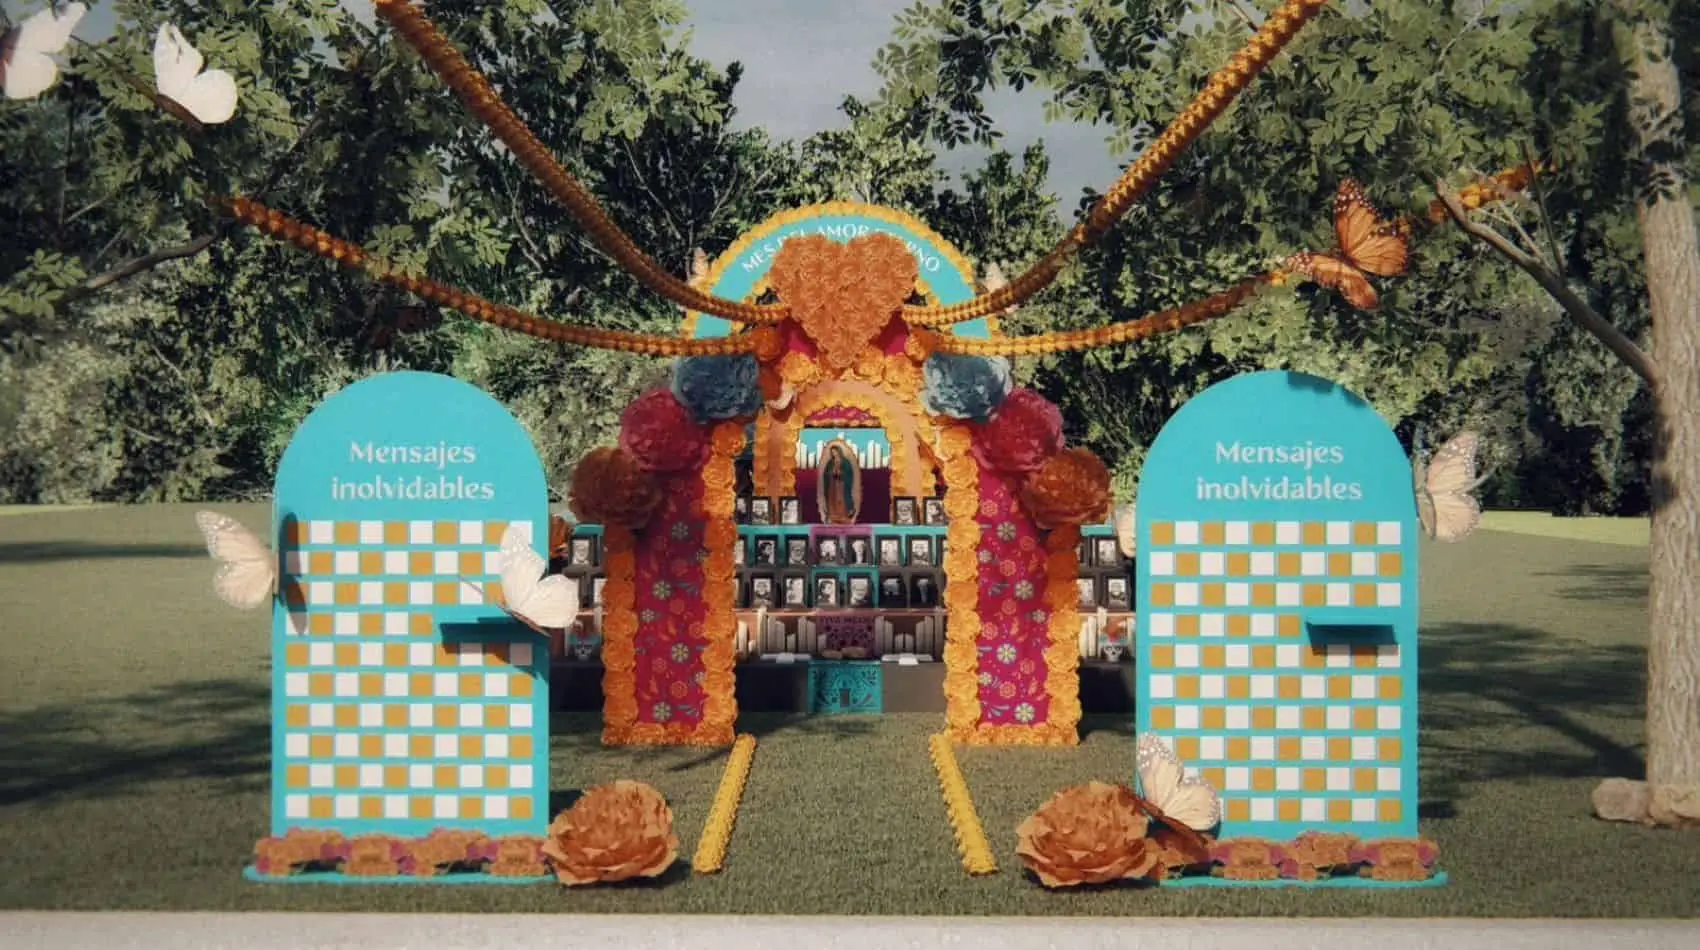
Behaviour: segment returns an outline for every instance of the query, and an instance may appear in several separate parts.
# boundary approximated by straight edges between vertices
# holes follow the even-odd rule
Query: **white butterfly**
[[[87,12],[87,6],[82,3],[69,3],[60,11],[50,6],[27,18],[0,40],[0,81],[6,98],[17,100],[34,98],[49,89],[59,77],[59,67],[54,58],[66,48],[76,27]]]
[[[562,575],[547,575],[547,561],[529,545],[529,532],[515,524],[508,527],[502,539],[498,561],[501,601],[495,604],[511,616],[540,633],[570,627],[579,614],[579,594],[577,582]],[[491,599],[482,587],[463,577],[462,582],[478,590],[487,602]]]
[[[181,107],[197,123],[211,125],[227,122],[234,114],[238,96],[236,83],[231,74],[221,69],[203,70],[204,60],[200,52],[190,45],[176,25],[163,24],[157,35],[153,53],[156,89],[160,96]]]
[[[1420,524],[1429,537],[1445,542],[1458,542],[1471,534],[1481,522],[1482,513],[1478,503],[1471,493],[1486,480],[1486,476],[1477,477],[1477,456],[1480,440],[1475,432],[1466,431],[1458,434],[1444,444],[1424,466],[1420,451],[1413,460],[1413,482]]]
[[[274,552],[254,534],[230,517],[212,511],[201,511],[196,513],[196,521],[205,539],[210,555],[220,563],[214,580],[214,589],[222,599],[231,605],[243,609],[255,609],[272,599],[276,594],[278,577],[277,558]]]
[[[1199,777],[1186,777],[1183,764],[1156,735],[1145,733],[1140,735],[1137,747],[1137,761],[1141,796],[1160,813],[1158,817],[1171,824],[1178,824],[1195,831],[1206,831],[1221,823],[1220,801],[1216,791]]]
[[[1136,505],[1131,503],[1113,506],[1112,520],[1119,548],[1123,557],[1131,559],[1136,556]]]

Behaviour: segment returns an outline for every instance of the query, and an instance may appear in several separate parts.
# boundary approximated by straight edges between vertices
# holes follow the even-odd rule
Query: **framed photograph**
[[[809,558],[809,542],[807,537],[801,536],[788,536],[785,540],[785,566],[806,566],[810,563]]]
[[[857,566],[870,566],[874,565],[872,539],[867,536],[849,536],[845,540],[844,549],[845,563]]]
[[[758,566],[778,566],[778,547],[779,539],[774,536],[758,536],[753,539],[754,543],[754,556],[751,563]]]
[[[603,605],[603,592],[606,580],[606,577],[596,577],[592,579],[590,591],[590,605],[597,606]]]
[[[808,577],[803,574],[789,574],[782,578],[783,588],[781,606],[785,609],[794,609],[799,610],[808,608]]]
[[[749,501],[749,523],[753,525],[765,526],[774,524],[773,499],[764,497],[752,497]]]
[[[778,603],[775,577],[770,574],[759,574],[750,576],[748,606],[752,608],[774,608]]]
[[[1077,554],[1077,560],[1080,565],[1091,565],[1092,546],[1090,540],[1084,538],[1078,543]]]
[[[843,440],[834,440],[826,445],[820,455],[820,461],[817,471],[817,510],[823,523],[837,525],[856,524],[862,501],[862,481],[858,452],[854,446]]]
[[[598,562],[598,546],[596,537],[589,535],[574,536],[569,542],[567,562],[570,567],[582,568],[595,566]]]
[[[1129,577],[1121,576],[1112,576],[1105,579],[1104,606],[1110,610],[1131,610],[1131,594]]]
[[[938,584],[934,576],[930,573],[915,573],[911,579],[909,597],[909,606],[913,608],[932,608],[937,606],[939,602]]]
[[[882,608],[904,608],[908,606],[908,588],[901,573],[882,573],[879,578],[879,584],[878,605]]]
[[[734,507],[734,517],[735,523],[742,524],[749,523],[750,511],[750,497],[745,494],[740,494],[735,498]]]
[[[872,574],[861,572],[850,572],[845,577],[844,603],[847,608],[862,609],[875,607],[875,580]]]
[[[1077,587],[1078,593],[1077,600],[1079,609],[1096,610],[1099,605],[1098,586],[1096,577],[1077,577]]]
[[[816,539],[816,563],[823,565],[837,565],[845,563],[842,548],[842,539],[832,536],[824,536]]]
[[[875,543],[877,564],[883,568],[897,568],[903,566],[903,541],[901,537],[895,536],[880,536],[875,539]]]
[[[733,548],[734,566],[741,567],[748,565],[748,554],[749,540],[747,536],[740,535],[733,541]]]
[[[800,499],[793,496],[787,496],[779,499],[779,523],[783,525],[798,525],[802,523],[800,503]]]
[[[922,500],[922,523],[926,525],[946,525],[948,521],[943,504],[943,499],[938,497],[930,497]]]
[[[936,564],[934,545],[934,539],[926,536],[911,536],[908,540],[908,563],[912,566],[923,566],[930,567]]]
[[[831,574],[814,577],[814,605],[816,609],[834,608],[841,605],[840,578]]]
[[[1118,567],[1121,563],[1120,551],[1116,539],[1112,537],[1096,537],[1092,539],[1093,545],[1093,565],[1101,567]]]
[[[892,524],[902,526],[916,526],[919,522],[917,499],[911,496],[897,496],[892,499]]]

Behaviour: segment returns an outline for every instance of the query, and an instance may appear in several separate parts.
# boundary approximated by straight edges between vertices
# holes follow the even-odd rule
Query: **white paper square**
[[[464,765],[459,768],[459,784],[462,789],[471,790],[484,788],[484,768],[480,765]]]
[[[1250,598],[1250,585],[1245,583],[1227,583],[1225,587],[1225,604],[1230,607],[1244,607],[1249,606]]]
[[[409,705],[409,722],[411,727],[418,728],[427,728],[434,725],[433,708],[430,704],[417,703]]]
[[[471,728],[478,728],[484,726],[484,706],[474,703],[468,703],[460,706],[459,720],[462,727]]]
[[[1276,709],[1276,727],[1281,730],[1296,730],[1300,728],[1302,722],[1300,708],[1292,706],[1281,706]]]
[[[451,795],[437,795],[434,800],[434,815],[438,818],[458,818],[458,809],[459,799]]]
[[[360,644],[358,652],[358,664],[363,667],[381,667],[384,662],[384,652],[381,644],[367,642]]]
[[[512,726],[519,729],[530,728],[533,724],[533,707],[528,704],[514,704],[509,707],[509,719]]]
[[[408,767],[408,779],[410,787],[417,789],[430,787],[433,783],[433,767],[427,764],[413,764]]]
[[[1301,758],[1306,761],[1319,761],[1326,758],[1326,743],[1323,737],[1317,736],[1303,736],[1301,740]]]
[[[1194,730],[1200,727],[1200,708],[1193,705],[1175,706],[1175,725],[1177,729],[1188,730]]]
[[[501,759],[509,756],[509,736],[502,734],[493,734],[485,738],[484,749],[486,758],[493,759]]]
[[[333,800],[335,817],[339,819],[350,819],[358,817],[358,798],[353,795],[336,795]]]
[[[1158,551],[1148,555],[1150,574],[1155,577],[1165,577],[1174,575],[1175,564],[1174,553],[1167,551]]]
[[[1358,822],[1369,822],[1376,820],[1376,811],[1374,799],[1354,799],[1351,806],[1352,810],[1352,820]]]
[[[1377,647],[1376,667],[1382,669],[1398,669],[1400,665],[1400,654],[1398,645],[1389,645]]]
[[[430,544],[434,542],[434,522],[428,521],[411,521],[409,525],[409,542],[415,545]]]
[[[338,758],[357,758],[359,754],[359,739],[357,735],[345,732],[336,734],[333,739],[333,755]]]
[[[1276,747],[1275,738],[1268,736],[1257,736],[1250,739],[1250,753],[1253,760],[1260,761],[1272,761],[1276,755]]]
[[[1199,605],[1199,584],[1188,582],[1174,584],[1174,601],[1177,607],[1191,607]]]
[[[383,634],[389,636],[404,636],[409,633],[408,620],[408,615],[400,612],[391,612],[383,614]]]
[[[484,687],[483,696],[492,698],[507,697],[509,693],[508,673],[490,673],[484,675]]]
[[[372,789],[381,788],[383,784],[383,766],[372,764],[364,764],[359,766],[358,777],[359,786],[364,789]]]
[[[1197,668],[1200,663],[1200,648],[1197,644],[1177,644],[1174,649],[1174,664],[1176,669],[1190,669]]]
[[[433,739],[433,749],[435,757],[444,758],[456,758],[459,753],[459,736],[452,734],[438,734]]]
[[[1275,770],[1276,785],[1277,791],[1296,791],[1300,789],[1301,781],[1301,769],[1290,767],[1280,767]]]
[[[433,569],[435,574],[452,577],[459,573],[459,554],[453,551],[439,550],[433,554]]]
[[[1245,791],[1250,789],[1250,770],[1244,767],[1234,766],[1225,769],[1225,786],[1228,791]]]
[[[1330,730],[1347,730],[1351,728],[1351,707],[1335,705],[1327,707],[1325,714],[1326,728]]]
[[[1398,730],[1401,726],[1402,717],[1400,706],[1382,706],[1377,708],[1377,725],[1380,730]]]
[[[459,675],[452,673],[436,673],[433,679],[433,688],[434,696],[442,698],[458,697]]]
[[[355,575],[359,574],[359,556],[357,552],[348,550],[334,552],[333,559],[333,573],[340,576]]]
[[[1268,614],[1256,614],[1251,616],[1250,625],[1251,635],[1255,637],[1272,637],[1276,635],[1277,625],[1274,615]]]
[[[355,636],[359,634],[359,614],[345,611],[333,614],[333,634],[339,636]]]
[[[305,585],[306,589],[306,600],[309,605],[320,607],[326,607],[331,606],[334,599],[334,586],[332,582],[326,581],[311,581]]]
[[[481,645],[476,643],[462,642],[455,645],[456,660],[461,667],[478,667],[484,664],[485,654]]]
[[[434,598],[434,588],[431,582],[414,581],[408,583],[408,599],[410,604],[414,606],[428,606],[433,604]]]
[[[1351,787],[1351,769],[1343,767],[1328,767],[1325,772],[1326,790],[1337,792],[1349,791]]]
[[[334,674],[333,682],[334,696],[341,698],[353,698],[359,696],[359,677],[357,673],[346,672]]]
[[[287,614],[288,633],[292,635],[299,636],[307,634],[309,626],[309,622],[306,613],[302,611],[291,610]]]
[[[1225,723],[1227,728],[1231,730],[1244,730],[1250,728],[1250,708],[1243,705],[1232,705],[1225,708]]]
[[[1251,663],[1250,647],[1245,644],[1230,644],[1225,648],[1224,655],[1225,665],[1231,669],[1245,669],[1250,667]]]
[[[1301,523],[1289,521],[1283,521],[1276,524],[1276,543],[1280,545],[1296,545],[1301,543],[1302,539]]]
[[[1199,545],[1200,528],[1198,522],[1184,521],[1175,523],[1175,544],[1180,545]]]
[[[1320,700],[1326,698],[1326,680],[1324,676],[1311,674],[1301,676],[1301,696],[1308,700]]]
[[[309,709],[309,725],[315,728],[331,728],[334,724],[334,707],[327,704],[310,704]]]
[[[1401,791],[1402,769],[1394,767],[1382,767],[1377,769],[1377,789],[1384,792],[1396,792]]]
[[[509,768],[510,787],[518,789],[529,789],[534,783],[534,770],[530,764],[516,764]]]
[[[1398,583],[1378,583],[1376,587],[1377,593],[1377,605],[1384,607],[1397,607],[1402,605],[1402,585]]]
[[[383,695],[388,698],[403,698],[408,696],[408,678],[406,674],[400,673],[385,673],[383,679]]]
[[[1259,699],[1274,699],[1276,692],[1276,677],[1264,675],[1255,675],[1250,678],[1250,693],[1252,698]]]
[[[285,739],[285,753],[288,758],[303,758],[309,754],[309,741],[307,735],[303,733],[287,733]]]
[[[1334,643],[1325,645],[1323,651],[1326,668],[1335,669],[1349,668],[1351,664],[1350,645]]]
[[[1154,613],[1149,616],[1149,632],[1152,637],[1172,637],[1174,633],[1174,615],[1167,613]]]
[[[1301,820],[1308,822],[1319,822],[1325,820],[1326,814],[1326,800],[1313,798],[1301,799]]]
[[[1301,574],[1306,577],[1315,577],[1322,576],[1327,573],[1326,557],[1323,552],[1307,551],[1300,555]]]
[[[285,695],[289,697],[306,697],[309,693],[309,679],[306,673],[286,673],[285,678]]]
[[[484,801],[484,813],[486,818],[499,820],[507,819],[509,812],[509,800],[507,796],[487,796]]]
[[[1343,583],[1328,583],[1325,591],[1326,605],[1332,607],[1351,607],[1351,588],[1349,584]]]
[[[334,774],[332,766],[324,764],[316,764],[308,766],[308,785],[313,788],[330,788],[334,783]]]
[[[359,585],[358,595],[360,604],[364,606],[384,606],[384,586],[382,582],[376,581],[362,581]]]
[[[385,575],[394,576],[406,576],[409,572],[409,564],[406,552],[393,550],[383,553],[383,570]]]
[[[1377,757],[1377,745],[1374,737],[1364,736],[1356,736],[1351,739],[1351,756],[1354,761],[1374,761]]]
[[[1302,601],[1302,587],[1299,583],[1285,582],[1275,584],[1276,592],[1276,605],[1283,607],[1293,607],[1300,606]]]
[[[408,815],[408,798],[403,795],[386,795],[384,799],[384,813],[386,818],[395,819],[405,819]]]
[[[1354,576],[1373,576],[1377,570],[1377,558],[1373,552],[1365,551],[1354,551],[1351,555],[1351,571]]]
[[[1204,699],[1217,700],[1224,698],[1225,694],[1225,682],[1223,676],[1215,674],[1200,676],[1200,697]]]
[[[1276,808],[1274,800],[1267,798],[1256,798],[1251,800],[1250,805],[1251,816],[1253,821],[1264,822],[1274,821],[1276,817]]]
[[[428,642],[417,642],[408,644],[408,665],[419,667],[429,667],[434,665],[435,657],[435,648],[433,644]]]
[[[1401,541],[1401,524],[1396,521],[1377,522],[1376,543],[1380,545],[1398,545]]]
[[[287,817],[293,819],[306,819],[309,813],[308,798],[304,795],[288,795],[285,799],[285,809]]]
[[[1295,644],[1282,644],[1275,647],[1276,664],[1278,668],[1289,670],[1299,668],[1302,664],[1302,648]]]
[[[1250,543],[1250,523],[1243,521],[1230,521],[1224,525],[1225,541],[1228,545],[1245,545]]]
[[[362,728],[377,728],[383,726],[383,708],[380,704],[372,703],[361,703],[359,707],[359,721]]]
[[[1273,552],[1260,551],[1251,553],[1249,558],[1251,575],[1260,577],[1274,576],[1276,572],[1276,558]]]
[[[1174,698],[1175,689],[1173,676],[1165,674],[1151,675],[1149,682],[1151,695],[1155,699],[1170,699]]]
[[[483,554],[483,574],[491,576],[499,575],[501,568],[501,556],[499,551],[490,551]]]
[[[1353,675],[1352,680],[1352,698],[1357,699],[1374,699],[1377,695],[1377,686],[1376,677],[1368,675]]]
[[[1199,573],[1204,576],[1216,577],[1225,575],[1225,556],[1219,552],[1207,552],[1200,555],[1199,561],[1200,565]]]
[[[1352,526],[1350,522],[1338,521],[1331,521],[1326,524],[1325,531],[1325,540],[1328,545],[1347,545],[1351,543],[1352,535]]]
[[[334,523],[329,521],[316,520],[308,522],[308,543],[315,545],[327,545],[334,542]]]
[[[480,521],[462,521],[459,525],[459,542],[464,545],[476,545],[485,543],[484,532],[484,523]]]

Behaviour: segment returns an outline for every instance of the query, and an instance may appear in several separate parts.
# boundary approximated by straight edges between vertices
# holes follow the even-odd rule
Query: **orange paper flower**
[[[659,792],[645,784],[625,779],[588,789],[572,807],[558,815],[550,825],[548,839],[541,849],[561,883],[571,886],[659,876],[675,863],[679,842],[672,828],[672,812]]]
[[[768,272],[770,284],[789,307],[793,318],[816,345],[821,362],[834,377],[852,368],[913,291],[918,269],[916,259],[899,238],[876,231],[840,245],[824,235],[802,235],[785,241]]]
[[[1159,849],[1147,835],[1149,823],[1130,788],[1095,781],[1059,791],[1018,827],[1018,856],[1045,886],[1053,888],[1153,876],[1159,869]]]
[[[1027,511],[1039,527],[1049,530],[1060,526],[1096,523],[1106,518],[1111,502],[1110,475],[1106,465],[1087,449],[1073,447],[1061,451],[1044,462],[1025,482],[1022,489],[1022,500]]]
[[[614,525],[637,529],[647,523],[661,499],[655,484],[633,456],[621,449],[613,447],[599,447],[588,452],[573,470],[568,504],[580,523]]]

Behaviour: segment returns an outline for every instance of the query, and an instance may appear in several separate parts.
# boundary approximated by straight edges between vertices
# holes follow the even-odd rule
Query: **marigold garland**
[[[693,869],[700,874],[716,873],[722,870],[741,800],[753,762],[757,741],[753,735],[745,734],[737,737],[733,745],[693,859]]]
[[[971,875],[986,875],[996,873],[998,868],[965,779],[961,772],[948,737],[943,733],[930,736],[929,751],[939,782],[964,869]]]
[[[973,433],[964,425],[950,425],[940,434],[939,445],[945,479],[944,507],[950,521],[947,530],[948,552],[944,560],[946,623],[944,654],[947,736],[958,741],[973,736],[981,717],[978,681],[978,637],[982,629],[979,614],[979,567],[977,556],[982,531],[977,518],[980,501],[979,467],[971,452]]]
[[[1045,652],[1047,671],[1046,691],[1050,700],[1047,718],[1043,728],[1047,735],[1047,744],[1076,745],[1079,741],[1078,727],[1082,714],[1079,692],[1079,634],[1081,623],[1075,579],[1079,573],[1079,542],[1081,535],[1079,526],[1067,525],[1051,531],[1046,538],[1046,598],[1049,611],[1048,629],[1050,642]]]
[[[635,637],[638,630],[635,579],[635,536],[631,530],[618,525],[605,525],[603,543],[605,573],[601,658],[603,663],[604,719],[603,742],[606,746],[628,744],[637,724],[639,710],[636,697],[635,656]]]
[[[744,425],[729,421],[714,428],[709,462],[703,472],[702,512],[706,522],[704,545],[709,553],[705,565],[705,599],[708,607],[703,630],[708,643],[702,652],[704,706],[701,721],[691,744],[720,745],[733,742],[737,712],[734,669],[737,620],[733,579],[736,571],[732,549],[738,534],[734,518],[736,486],[735,460],[745,447]]]

